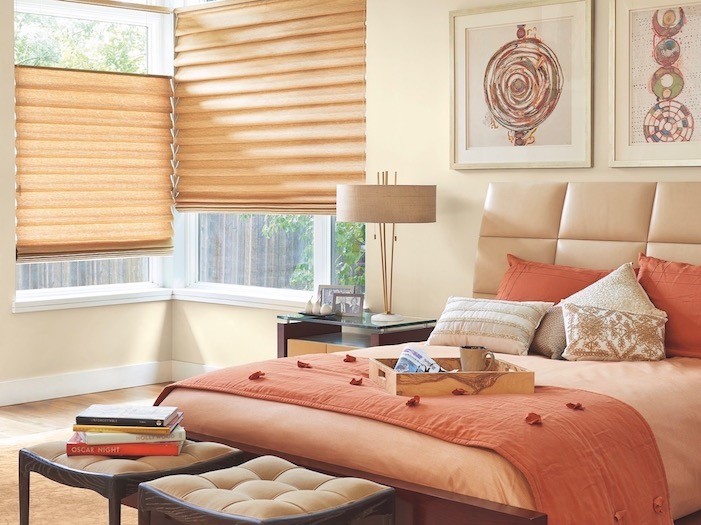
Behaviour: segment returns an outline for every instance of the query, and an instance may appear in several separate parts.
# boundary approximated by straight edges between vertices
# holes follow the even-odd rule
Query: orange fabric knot
[[[620,510],[620,511],[615,512],[614,517],[616,521],[616,523],[620,524],[624,524],[624,519],[628,511],[624,510]]]
[[[345,362],[356,362],[357,360],[357,358],[351,355],[347,354],[343,360]]]
[[[352,378],[350,382],[351,385],[358,386],[362,385],[362,378],[357,378],[359,379]]]
[[[312,368],[311,364],[301,361],[298,360],[297,363],[298,368]]]
[[[467,391],[465,389],[461,388],[457,388],[452,391],[453,396],[454,395],[463,395],[467,394]]]
[[[542,424],[542,419],[540,415],[532,412],[526,416],[525,421],[530,425],[538,425]]]
[[[663,497],[658,497],[653,500],[653,507],[656,513],[660,514],[662,513],[664,509],[664,505],[665,501]]]
[[[571,409],[574,410],[583,410],[584,408],[581,403],[577,402],[578,403],[568,403],[567,402],[566,407]]]
[[[412,399],[407,400],[406,405],[410,407],[418,405],[420,402],[420,396],[416,395],[411,398]]]
[[[259,379],[264,376],[265,376],[265,372],[260,371],[256,371],[249,376],[249,380],[255,380]]]

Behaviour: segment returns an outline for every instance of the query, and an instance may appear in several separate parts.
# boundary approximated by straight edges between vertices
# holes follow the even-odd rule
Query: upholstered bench
[[[24,448],[19,451],[19,477],[20,525],[29,525],[30,473],[35,472],[64,485],[94,490],[109,500],[109,525],[119,525],[121,520],[121,502],[124,497],[134,494],[137,490],[139,483],[152,480],[162,476],[187,473],[194,474],[227,467],[240,463],[243,459],[243,453],[236,449],[218,443],[186,441],[179,456],[148,456],[137,458],[115,458],[103,456],[66,456],[66,441],[55,441]]]
[[[385,523],[393,523],[394,507],[394,489],[367,480],[355,478],[338,478],[299,467],[276,456],[261,456],[237,466],[196,475],[175,475],[140,484],[138,492],[139,525],[150,525],[152,511],[157,511],[184,524],[230,525],[234,524],[299,525],[345,524],[357,519],[374,515],[385,516]]]

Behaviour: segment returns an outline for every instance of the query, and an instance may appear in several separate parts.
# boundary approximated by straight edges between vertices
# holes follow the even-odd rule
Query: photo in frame
[[[591,43],[592,13],[591,0],[566,0],[562,1],[531,1],[494,8],[450,12],[451,62],[451,169],[564,167],[591,167],[591,76],[592,72]]]
[[[333,293],[333,309],[334,313],[342,316],[357,317],[361,317],[363,313],[364,294],[346,293]]]
[[[350,294],[354,293],[355,289],[354,285],[319,285],[318,287],[317,294],[320,300],[321,305],[327,304],[333,308],[334,305],[333,300],[333,295],[336,293],[343,293]]]
[[[612,33],[610,37],[610,123],[611,135],[610,165],[616,167],[661,166],[701,166],[701,133],[698,128],[701,124],[701,1],[672,2],[665,0],[613,0],[611,4]]]

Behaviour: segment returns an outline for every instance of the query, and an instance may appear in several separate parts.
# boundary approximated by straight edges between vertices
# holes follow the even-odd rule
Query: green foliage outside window
[[[147,28],[143,26],[70,18],[15,12],[15,64],[20,65],[56,67],[71,69],[141,73],[147,73]]]

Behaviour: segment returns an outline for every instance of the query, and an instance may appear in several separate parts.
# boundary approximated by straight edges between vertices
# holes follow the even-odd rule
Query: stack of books
[[[179,425],[184,417],[177,407],[155,406],[103,405],[97,404],[91,406],[76,416],[76,421],[73,427],[74,434],[67,443],[66,450],[67,456],[94,455],[121,457],[162,456],[179,455],[186,436],[185,429]]]

